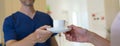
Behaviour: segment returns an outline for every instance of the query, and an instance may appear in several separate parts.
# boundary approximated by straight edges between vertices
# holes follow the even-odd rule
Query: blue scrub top
[[[32,19],[28,16],[21,12],[17,11],[17,12],[7,17],[4,22],[3,27],[4,34],[5,42],[9,40],[20,40],[24,38],[35,31],[36,29],[42,26],[47,25],[53,26],[53,21],[51,17],[49,15],[42,12],[36,11],[34,18]],[[35,46],[51,46],[50,41],[50,39],[49,39],[44,43],[36,43]]]

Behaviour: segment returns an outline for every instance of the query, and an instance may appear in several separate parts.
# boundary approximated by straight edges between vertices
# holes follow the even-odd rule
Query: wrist
[[[87,31],[88,42],[91,43],[93,42],[94,33],[89,31]]]
[[[37,35],[35,32],[31,34],[28,38],[33,44],[37,43],[37,38],[38,40]]]
[[[18,43],[22,43],[24,45],[29,45],[33,46],[37,43],[35,37],[34,38],[34,33],[33,33],[29,35],[25,38],[23,39]]]
[[[97,44],[96,43],[98,40],[99,39],[97,34],[93,32],[88,31],[90,32],[87,34],[89,34],[88,37],[88,42],[93,44]]]

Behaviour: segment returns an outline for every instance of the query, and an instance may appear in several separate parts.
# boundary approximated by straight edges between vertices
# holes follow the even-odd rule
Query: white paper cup
[[[65,28],[65,20],[54,20],[53,23],[53,27],[56,28]]]

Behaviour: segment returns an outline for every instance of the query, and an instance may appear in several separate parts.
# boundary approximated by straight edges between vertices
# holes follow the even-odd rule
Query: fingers
[[[65,35],[67,40],[72,41],[72,36],[71,38],[70,34],[67,34]]]
[[[75,25],[71,25],[67,27],[70,28],[72,29],[74,26]]]
[[[75,26],[76,25],[71,25],[67,27],[72,29],[72,30],[64,33],[67,40],[75,42],[86,42],[88,40],[87,36],[88,38],[87,33],[88,30],[81,27]]]
[[[39,28],[42,30],[46,30],[46,28],[51,28],[51,26],[45,25]]]
[[[68,28],[72,28],[72,26],[67,26]]]
[[[42,43],[46,41],[53,33],[49,31],[46,30],[46,28],[51,28],[51,26],[45,25],[39,28],[35,31],[36,37],[37,35],[38,42]]]
[[[70,28],[71,28],[72,31],[77,30],[75,29],[79,27],[74,25],[73,25],[71,25],[67,27]]]
[[[40,31],[36,31],[37,35],[38,43],[43,43],[44,42],[49,38],[51,38],[49,37],[53,34],[49,31],[42,30]]]
[[[37,34],[37,38],[40,38],[46,35],[52,35],[53,33],[49,31],[41,29],[38,29],[34,32]]]
[[[71,25],[67,27],[72,29],[71,30],[71,31],[64,33],[66,37],[67,40],[72,41],[76,41],[76,37],[77,39],[76,34],[76,30],[78,27],[74,25]]]
[[[51,26],[45,25],[41,27],[36,30],[37,31],[42,34],[46,33],[47,34],[52,34],[52,32],[46,30],[47,28],[51,28]]]

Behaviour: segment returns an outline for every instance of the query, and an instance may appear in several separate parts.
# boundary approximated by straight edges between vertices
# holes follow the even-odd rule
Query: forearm
[[[110,41],[106,39],[105,39],[98,35],[92,32],[88,32],[89,42],[95,45],[96,46],[110,46]]]
[[[36,43],[37,41],[36,41],[37,39],[35,38],[36,36],[34,36],[35,34],[34,33],[31,34],[25,38],[19,41],[14,41],[7,44],[6,44],[6,46],[34,46],[35,43]],[[33,36],[34,36],[34,37]]]
[[[55,36],[51,38],[51,46],[58,46],[58,44],[55,38]]]

